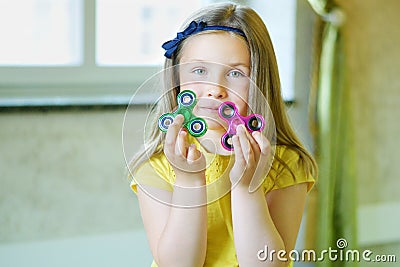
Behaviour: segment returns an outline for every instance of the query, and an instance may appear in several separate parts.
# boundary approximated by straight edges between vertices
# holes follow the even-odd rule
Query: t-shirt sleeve
[[[289,186],[298,184],[303,183],[307,183],[307,191],[309,192],[312,188],[315,182],[315,180],[310,173],[307,172],[307,171],[301,162],[299,153],[294,150],[288,148],[283,146],[276,147],[275,157],[268,175],[263,184],[264,192],[266,193],[273,190],[284,188]],[[278,157],[282,160],[280,161],[276,158]]]
[[[153,156],[148,160],[138,167],[138,169],[134,173],[130,185],[133,191],[137,194],[137,186],[143,185],[150,186],[161,189],[169,191],[173,191],[172,185],[170,180],[169,182],[169,177],[171,177],[171,169],[168,163],[165,158],[157,156]]]

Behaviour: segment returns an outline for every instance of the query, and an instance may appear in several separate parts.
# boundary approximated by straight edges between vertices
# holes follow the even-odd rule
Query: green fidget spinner
[[[158,120],[158,126],[161,131],[166,132],[176,116],[179,114],[182,114],[184,118],[183,127],[185,127],[191,135],[195,137],[199,137],[205,134],[207,130],[207,125],[205,120],[201,118],[197,117],[193,114],[193,109],[197,102],[196,95],[193,91],[186,90],[179,93],[177,97],[178,107],[176,111],[172,113],[166,113],[160,116]]]

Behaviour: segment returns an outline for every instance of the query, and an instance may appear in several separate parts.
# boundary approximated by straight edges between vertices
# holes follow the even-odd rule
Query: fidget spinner
[[[182,114],[184,118],[183,127],[185,127],[191,135],[195,137],[199,137],[205,134],[207,130],[207,125],[205,120],[201,118],[195,116],[192,111],[197,102],[196,95],[195,93],[189,90],[185,90],[178,94],[177,99],[178,104],[178,108],[175,112],[171,113],[166,113],[160,116],[158,120],[158,126],[161,131],[166,132],[176,116],[179,114]]]
[[[223,147],[227,150],[233,150],[232,137],[236,134],[236,130],[239,125],[244,124],[250,133],[256,131],[263,131],[265,124],[265,120],[261,115],[257,114],[252,114],[246,117],[241,116],[238,111],[236,105],[232,102],[223,102],[219,107],[218,112],[220,117],[228,123],[228,129],[226,133],[221,137],[221,142]]]

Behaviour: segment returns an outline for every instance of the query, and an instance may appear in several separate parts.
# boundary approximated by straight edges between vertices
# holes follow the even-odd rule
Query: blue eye
[[[205,75],[206,74],[206,70],[202,68],[197,68],[192,71],[194,74],[201,75]]]
[[[237,70],[233,70],[229,72],[228,75],[228,76],[232,77],[237,78],[245,76],[241,71]]]

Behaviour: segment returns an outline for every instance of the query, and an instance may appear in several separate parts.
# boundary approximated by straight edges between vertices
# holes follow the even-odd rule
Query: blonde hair
[[[264,114],[272,113],[276,129],[275,145],[283,145],[295,151],[299,154],[300,162],[306,173],[315,177],[317,176],[317,166],[314,159],[301,143],[289,123],[281,93],[280,81],[276,59],[272,43],[267,29],[264,23],[258,14],[251,8],[230,3],[224,3],[220,4],[213,4],[201,9],[192,15],[183,25],[182,29],[186,28],[191,21],[203,21],[208,25],[228,26],[242,30],[245,34],[251,57],[251,70],[250,79],[254,82],[250,84],[248,100],[248,106],[253,108],[254,113]],[[155,113],[154,120],[163,114],[171,111],[177,106],[176,99],[179,89],[178,73],[173,68],[179,64],[181,51],[185,41],[183,41],[178,47],[170,59],[166,59],[164,66],[165,73],[164,86],[164,90],[172,89],[164,93],[157,105],[152,108],[151,112]],[[144,148],[135,155],[132,160],[130,166],[131,174],[151,155],[162,152],[162,143],[165,138],[165,134],[160,131],[156,126],[151,130]],[[284,165],[288,166],[277,156],[274,158]],[[265,105],[265,98],[269,106]],[[151,125],[158,125],[156,121]]]

